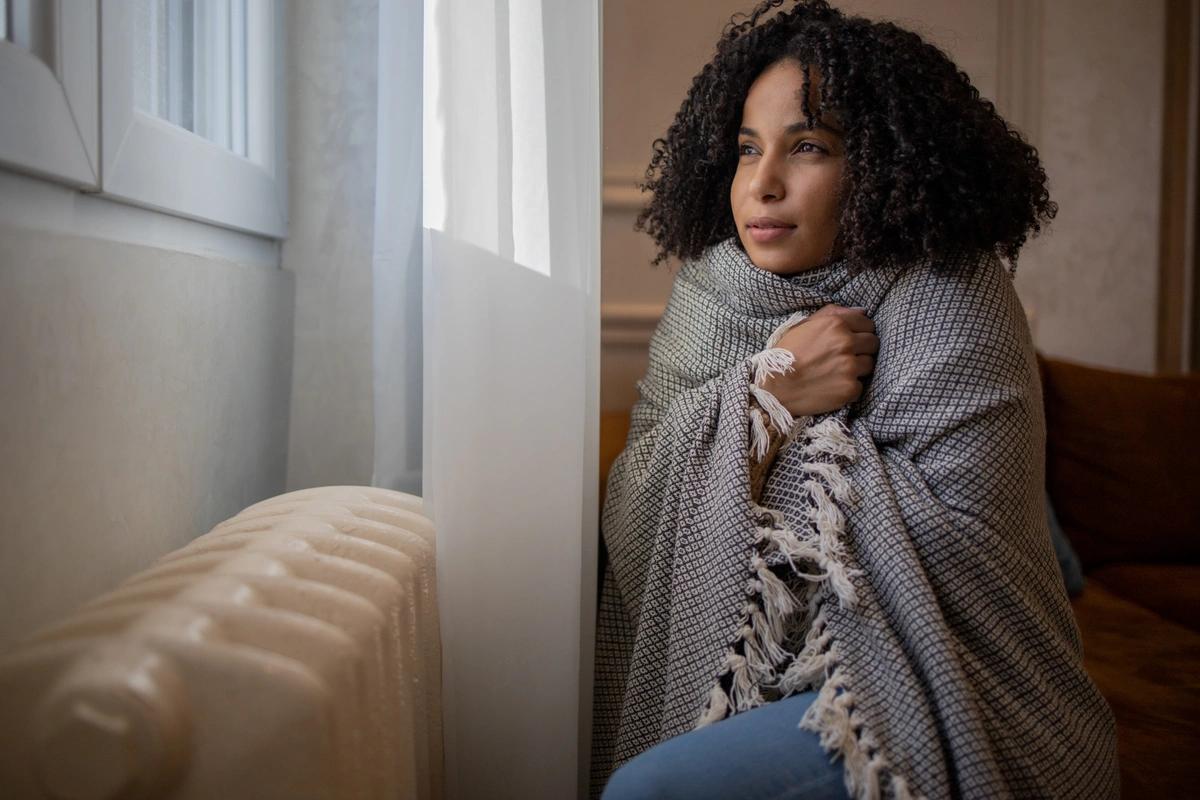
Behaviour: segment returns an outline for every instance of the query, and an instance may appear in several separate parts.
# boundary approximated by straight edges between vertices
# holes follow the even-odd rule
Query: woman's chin
[[[819,266],[823,262],[808,258],[798,257],[793,254],[773,250],[769,248],[753,247],[747,251],[752,262],[761,269],[783,276],[793,275]]]

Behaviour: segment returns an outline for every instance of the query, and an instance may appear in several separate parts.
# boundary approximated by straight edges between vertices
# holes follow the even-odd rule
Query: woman
[[[626,447],[611,471],[601,527],[607,552],[597,631],[592,790],[609,798],[1117,797],[1115,730],[1110,710],[1082,668],[1079,639],[1049,538],[1043,501],[1044,421],[1032,342],[1008,271],[1024,242],[1055,214],[1036,151],[1003,121],[944,53],[892,24],[848,17],[818,0],[774,12],[784,0],[768,0],[725,30],[713,61],[700,72],[646,172],[653,198],[637,221],[667,255],[684,260],[654,339]]]

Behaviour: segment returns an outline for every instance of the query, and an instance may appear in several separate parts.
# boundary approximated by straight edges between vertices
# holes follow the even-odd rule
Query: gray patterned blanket
[[[660,741],[799,691],[820,690],[800,725],[817,733],[832,758],[843,758],[847,790],[854,798],[1115,798],[1118,794],[1115,727],[1111,711],[1081,666],[1081,642],[1050,542],[1044,503],[1044,422],[1034,350],[1011,277],[992,255],[876,269],[854,275],[839,261],[787,278],[756,268],[732,237],[681,268],[655,335],[625,449],[611,470],[601,526],[608,553],[597,626],[592,791],[597,795],[613,768]],[[751,422],[750,394],[769,407],[755,383],[766,371],[786,369],[792,356],[772,339],[827,303],[865,307],[881,340],[876,366],[860,401],[830,414],[792,419],[777,401],[771,418],[790,429],[757,503],[750,496],[748,454],[763,432]]]

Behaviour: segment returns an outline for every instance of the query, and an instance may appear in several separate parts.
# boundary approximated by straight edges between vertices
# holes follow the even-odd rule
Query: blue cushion
[[[1046,493],[1045,500],[1051,539],[1068,594],[1073,597],[1082,592],[1084,587],[1084,579],[1080,562],[1067,537],[1060,526],[1048,493]]]

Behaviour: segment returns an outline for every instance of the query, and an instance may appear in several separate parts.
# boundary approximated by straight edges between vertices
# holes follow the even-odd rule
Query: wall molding
[[[641,192],[636,185],[644,180],[643,170],[633,165],[619,165],[604,169],[603,177],[602,202],[604,211],[635,212],[640,210],[650,198],[650,194]]]
[[[606,303],[601,306],[601,342],[603,347],[647,347],[664,310],[664,305],[653,303]]]
[[[1195,240],[1197,221],[1197,91],[1196,66],[1200,12],[1198,0],[1173,0],[1166,4],[1165,54],[1160,223],[1155,370],[1162,374],[1175,374],[1195,370],[1198,365],[1195,344],[1195,286],[1198,269]]]
[[[997,81],[996,103],[1002,115],[1024,135],[1025,139],[1036,146],[1040,139],[1042,88],[1043,33],[1044,0],[998,0]]]
[[[156,248],[257,267],[280,269],[282,243],[277,240],[134,205],[91,192],[82,192],[55,181],[46,180],[0,167],[0,225]]]

